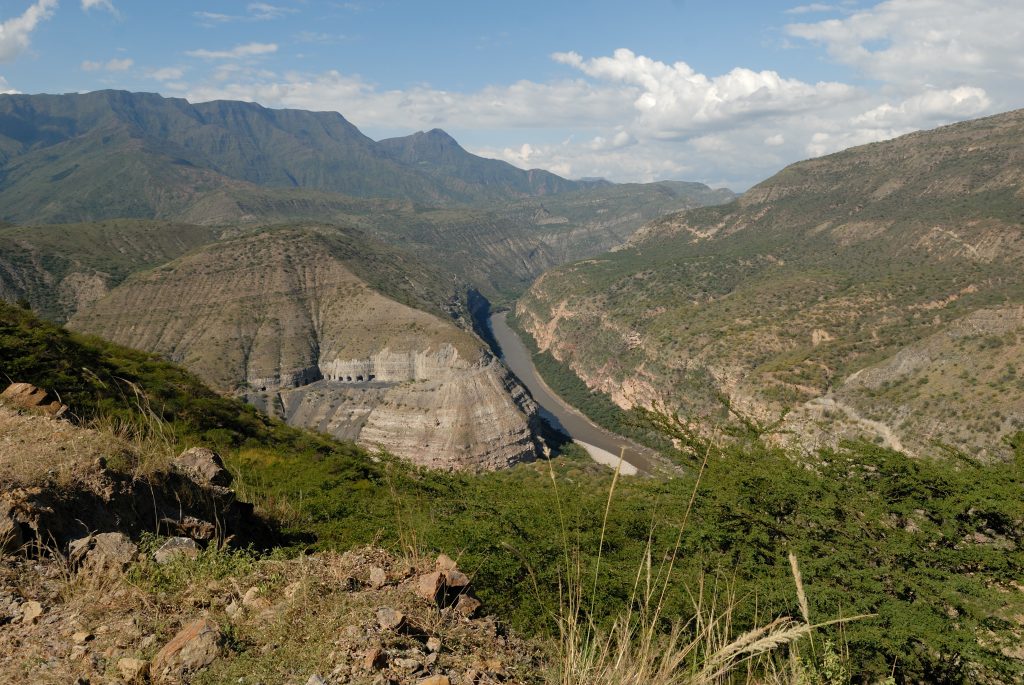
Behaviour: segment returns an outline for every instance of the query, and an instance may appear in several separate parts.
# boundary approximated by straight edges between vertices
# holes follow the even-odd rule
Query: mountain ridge
[[[730,203],[680,212],[649,223],[618,251],[556,269],[539,278],[516,311],[539,345],[573,368],[591,388],[608,392],[622,407],[670,399],[687,415],[711,423],[724,417],[721,399],[769,424],[785,416],[784,428],[815,443],[862,436],[918,454],[936,440],[984,458],[1002,453],[1000,439],[1024,428],[1024,397],[1011,379],[1021,358],[1019,304],[1024,296],[1016,265],[1024,253],[1024,147],[1024,111],[1020,110],[852,149],[791,165]],[[978,312],[974,336],[951,333],[957,321]],[[901,353],[916,360],[916,372],[894,360]],[[881,375],[866,371],[887,368]]]

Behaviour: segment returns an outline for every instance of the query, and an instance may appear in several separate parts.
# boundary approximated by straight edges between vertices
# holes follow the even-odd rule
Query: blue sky
[[[195,101],[223,98],[253,100],[267,106],[339,111],[375,139],[435,127],[445,128],[474,152],[572,176],[603,176],[620,181],[680,178],[743,189],[793,161],[913,130],[1024,106],[1024,2],[903,0],[818,3],[668,0],[621,2],[411,2],[395,0],[298,0],[205,2],[136,0],[23,0],[0,2],[0,89],[27,93],[85,91],[106,88],[154,91]]]

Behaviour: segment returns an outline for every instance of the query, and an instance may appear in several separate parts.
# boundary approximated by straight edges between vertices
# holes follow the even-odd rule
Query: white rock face
[[[534,437],[540,430],[535,403],[499,360],[486,354],[474,364],[460,358],[454,347],[444,344],[439,350],[394,352],[385,350],[365,360],[336,360],[323,364],[323,381],[296,388],[279,390],[265,407],[276,411],[292,425],[311,428],[373,448],[382,448],[420,465],[447,470],[489,471],[539,457]]]
[[[425,380],[437,378],[456,368],[465,368],[470,365],[459,357],[457,350],[451,344],[443,344],[439,351],[432,353],[425,351],[405,351],[395,352],[385,349],[367,359],[337,359],[321,364],[320,368],[323,379],[342,382],[404,382]]]

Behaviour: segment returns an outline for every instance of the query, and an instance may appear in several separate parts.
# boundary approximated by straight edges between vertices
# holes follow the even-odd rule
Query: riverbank
[[[542,415],[553,428],[571,438],[587,451],[596,462],[615,468],[618,464],[620,453],[624,462],[621,472],[627,475],[643,474],[651,475],[660,471],[657,455],[653,451],[638,445],[597,425],[584,415],[559,397],[545,382],[533,364],[532,356],[524,343],[506,321],[507,312],[500,312],[489,317],[490,331],[497,344],[504,362],[528,389],[535,400],[543,410]]]

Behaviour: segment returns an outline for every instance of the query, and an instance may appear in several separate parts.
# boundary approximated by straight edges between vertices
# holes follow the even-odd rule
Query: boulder
[[[437,571],[420,576],[416,588],[417,594],[428,600],[433,602],[437,601],[439,594],[444,586],[445,581],[443,572]]]
[[[386,585],[388,580],[385,570],[377,566],[372,566],[369,571],[369,584],[374,589],[379,589]]]
[[[447,555],[442,553],[437,558],[435,562],[435,568],[437,571],[446,572],[457,570],[457,563]]]
[[[378,624],[382,630],[399,630],[405,623],[405,617],[403,613],[394,609],[388,607],[378,608],[377,615]]]
[[[72,541],[69,546],[69,559],[76,564],[80,563],[79,573],[100,577],[112,578],[120,575],[135,558],[139,548],[123,533],[113,532],[92,535]]]
[[[417,685],[451,685],[451,682],[448,676],[442,675],[434,675],[419,681]]]
[[[363,659],[363,669],[369,671],[378,670],[384,667],[387,661],[386,656],[380,647],[374,647],[365,652]]]
[[[61,416],[67,411],[67,407],[57,400],[51,397],[47,391],[28,383],[18,383],[10,384],[0,395],[0,399],[9,405],[24,409],[41,412],[54,417]]]
[[[149,672],[149,663],[144,660],[133,658],[120,658],[117,663],[117,669],[122,681],[131,685],[140,685],[148,680]]]
[[[158,653],[152,662],[151,675],[156,682],[175,682],[210,665],[219,656],[221,635],[219,626],[208,618],[203,618],[190,623],[175,635]]]
[[[37,622],[44,612],[42,605],[37,601],[27,601],[22,606],[22,619],[25,624],[34,624]]]
[[[467,575],[456,569],[452,569],[445,572],[444,574],[447,587],[456,591],[461,591],[470,586],[470,580]]]
[[[204,486],[229,487],[233,478],[225,468],[221,457],[209,448],[195,447],[184,451],[172,461],[172,466],[198,484]]]
[[[456,612],[467,618],[471,618],[481,606],[481,602],[478,600],[468,595],[463,594],[459,596],[458,600],[456,601],[455,608]]]
[[[177,558],[182,557],[195,558],[199,553],[199,548],[196,542],[190,538],[184,537],[171,537],[161,547],[154,552],[154,560],[159,564],[165,564]]]

